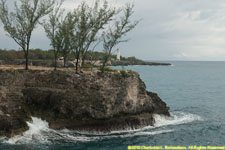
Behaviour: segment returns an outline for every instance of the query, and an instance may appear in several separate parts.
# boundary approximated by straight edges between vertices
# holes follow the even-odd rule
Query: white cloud
[[[130,2],[135,4],[135,13],[133,18],[143,19],[136,29],[128,34],[127,38],[132,40],[128,43],[124,43],[120,45],[122,55],[129,56],[136,56],[143,59],[149,60],[154,59],[156,60],[165,59],[206,60],[204,59],[213,60],[225,60],[225,0],[109,0],[110,4],[117,7],[122,6],[126,3]],[[49,48],[49,43],[42,29],[39,29],[34,32],[33,37],[32,47]],[[2,33],[3,30],[0,24],[0,45],[4,48],[11,48],[16,45],[11,45],[12,41],[5,37],[5,33]],[[72,10],[79,5],[82,0],[67,0],[63,6],[67,10]],[[94,0],[85,0],[88,4],[92,5],[94,4]]]
[[[68,10],[73,10],[80,4],[82,4],[80,3],[84,1],[84,0],[66,0],[63,5],[62,7]],[[108,0],[108,1],[110,5],[111,6],[116,7],[120,7],[124,6],[124,4],[129,2],[129,3],[133,1],[129,0],[123,0],[121,3],[121,0]],[[95,4],[95,0],[85,0],[85,2],[89,5],[92,6]],[[100,0],[101,5],[104,1],[102,0]]]

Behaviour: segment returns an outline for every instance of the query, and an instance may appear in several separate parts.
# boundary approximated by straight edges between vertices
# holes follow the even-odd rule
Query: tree
[[[108,24],[112,17],[116,14],[116,10],[108,7],[110,6],[108,4],[105,0],[102,6],[100,6],[100,2],[101,1],[97,0],[93,8],[88,6],[84,1],[74,12],[74,17],[77,21],[76,22],[72,40],[72,48],[76,57],[76,73],[78,73],[78,67],[81,60],[82,60],[82,66],[84,63],[84,59],[85,61],[86,54],[90,47],[93,46],[94,48],[96,42],[98,41],[98,37],[97,36],[100,30],[104,29],[104,26]]]
[[[59,31],[61,23],[61,20],[60,20],[63,14],[63,10],[60,9],[62,5],[65,0],[59,0],[61,1],[57,3],[52,12],[50,12],[49,17],[47,23],[45,20],[42,24],[44,28],[48,38],[50,39],[52,48],[53,48],[54,54],[54,68],[56,71],[57,66],[57,62],[58,54],[62,46],[62,39],[59,37],[61,36]]]
[[[86,36],[86,42],[85,42],[83,47],[81,50],[81,57],[82,61],[81,70],[85,62],[87,51],[89,51],[89,48],[92,46],[93,51],[97,45],[101,42],[101,38],[99,37],[98,36],[99,32],[104,29],[105,26],[111,21],[113,16],[117,14],[117,12],[115,8],[109,8],[107,1],[104,1],[103,7],[102,5],[100,8],[99,3],[101,1],[96,1],[95,6],[91,9],[90,16],[90,21],[88,24],[87,28],[88,30],[85,36]]]
[[[109,59],[112,54],[112,51],[115,46],[122,42],[126,42],[128,40],[121,40],[126,34],[136,27],[136,25],[140,22],[138,21],[134,21],[133,24],[130,20],[130,18],[134,12],[133,10],[134,6],[135,5],[128,4],[127,5],[123,11],[123,16],[119,19],[121,20],[115,21],[115,22],[113,27],[109,27],[108,32],[103,32],[103,50],[105,55],[104,58],[102,68],[102,72],[104,72],[104,69]]]
[[[5,31],[7,32],[9,37],[10,37],[21,47],[24,52],[24,54],[26,61],[26,65],[25,69],[28,70],[28,59],[30,43],[32,33],[35,28],[39,22],[40,19],[44,16],[48,14],[53,10],[54,0],[20,0],[20,7],[18,6],[16,2],[15,3],[15,8],[14,12],[9,12],[9,10],[6,4],[6,0],[1,0],[0,5],[0,18],[4,26]]]
[[[75,27],[77,20],[70,11],[66,16],[62,22],[59,27],[59,31],[57,31],[56,35],[56,39],[57,47],[61,52],[64,58],[64,68],[66,65],[68,55],[71,53],[72,47],[72,43],[77,39],[74,39],[73,35],[75,28]]]

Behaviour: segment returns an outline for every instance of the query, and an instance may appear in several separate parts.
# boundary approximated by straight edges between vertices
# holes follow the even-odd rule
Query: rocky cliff
[[[61,129],[65,128],[77,130],[110,132],[112,130],[119,130],[129,128],[137,128],[148,125],[154,125],[154,121],[153,114],[158,114],[169,115],[168,108],[164,102],[157,96],[157,94],[146,91],[145,85],[140,79],[138,74],[131,72],[125,75],[121,73],[109,73],[91,72],[78,75],[71,71],[32,70],[28,71],[11,69],[6,69],[4,70],[0,70],[0,136],[12,136],[23,133],[27,128],[26,121],[30,120],[31,116],[38,117],[49,122],[50,127],[56,129]]]

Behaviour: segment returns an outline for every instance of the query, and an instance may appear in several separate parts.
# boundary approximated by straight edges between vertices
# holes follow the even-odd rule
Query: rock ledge
[[[31,120],[31,116],[38,117],[49,122],[50,127],[54,129],[62,129],[64,128],[77,130],[109,132],[113,130],[120,130],[128,128],[137,128],[149,125],[154,125],[154,114],[170,115],[168,111],[169,109],[163,101],[159,98],[157,94],[146,91],[146,87],[137,74],[132,72],[126,75],[119,73],[109,73],[91,72],[78,75],[71,71],[32,70],[28,71],[12,69],[8,69],[4,70],[0,70],[0,136],[6,136],[11,137],[23,133],[28,128],[25,122]]]

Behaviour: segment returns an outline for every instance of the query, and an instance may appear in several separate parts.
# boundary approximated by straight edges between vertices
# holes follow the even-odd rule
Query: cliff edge
[[[64,128],[82,131],[94,131],[109,132],[113,130],[120,130],[128,128],[137,128],[149,125],[154,125],[154,121],[153,114],[160,114],[169,116],[168,108],[164,102],[159,98],[157,94],[146,91],[146,87],[137,73],[131,72],[124,74],[118,72],[112,73],[89,72],[78,75],[71,71],[32,70],[27,71],[16,69],[0,69],[0,136],[7,136],[9,137],[20,134],[28,129],[26,122],[27,121],[31,120],[31,116],[38,117],[49,122],[50,128],[57,129],[64,129]]]

